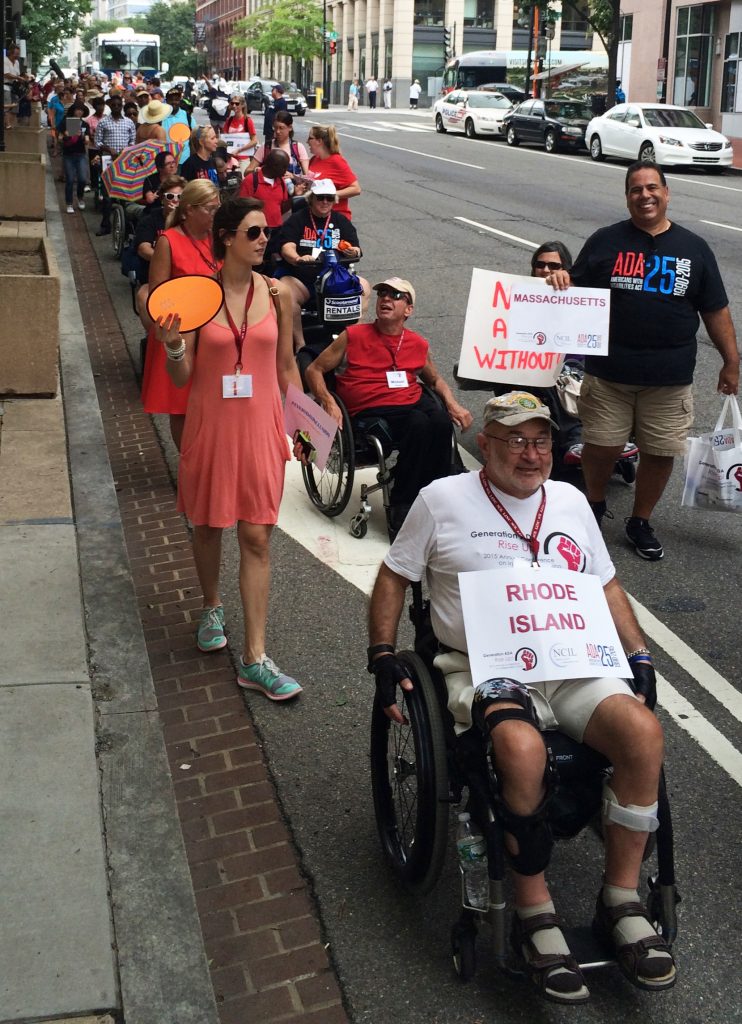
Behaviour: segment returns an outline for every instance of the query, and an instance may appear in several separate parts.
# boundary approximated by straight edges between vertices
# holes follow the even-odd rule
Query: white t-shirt
[[[417,83],[413,83],[410,87],[409,91],[409,95],[411,99],[419,99],[420,95],[422,91],[422,87]]]
[[[419,581],[426,575],[431,601],[431,619],[435,635],[444,644],[464,653],[467,649],[458,579],[458,572],[512,567],[517,560],[531,565],[531,554],[527,543],[519,539],[489,501],[476,471],[434,481],[420,492],[384,562],[393,571],[411,581]],[[545,567],[586,572],[597,575],[604,586],[615,576],[615,570],[589,504],[581,492],[568,483],[546,480],[546,505],[538,539],[540,544],[539,563]],[[541,489],[527,499],[518,499],[503,493],[493,486],[492,490],[525,536],[530,534],[541,500]]]
[[[6,54],[4,57],[4,75],[20,76],[20,64],[18,60],[12,63]]]

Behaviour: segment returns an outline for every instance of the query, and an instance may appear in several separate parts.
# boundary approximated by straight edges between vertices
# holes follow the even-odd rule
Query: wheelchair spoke
[[[407,859],[414,845],[417,819],[418,797],[418,784],[413,731],[409,725],[391,728],[392,737],[389,753],[389,775],[395,809],[396,828],[402,856]],[[400,703],[403,715],[407,713],[403,699]]]

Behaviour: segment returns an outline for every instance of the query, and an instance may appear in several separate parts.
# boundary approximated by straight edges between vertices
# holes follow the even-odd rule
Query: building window
[[[714,4],[704,4],[688,7],[679,8],[677,12],[677,34],[675,64],[675,80],[673,96],[675,104],[708,108],[710,100],[714,15]]]
[[[444,0],[415,0],[414,7],[414,25],[427,25],[431,26],[444,24],[444,20],[445,4]]]
[[[721,112],[734,112],[736,104],[737,84],[742,73],[742,60],[740,60],[740,41],[742,33],[731,33],[726,36],[725,52],[722,81],[721,106]],[[740,90],[740,105],[742,108],[742,90]]]
[[[633,32],[633,15],[625,15],[620,18],[619,42],[629,42],[632,40]]]
[[[494,29],[494,0],[464,0],[464,28],[473,27],[487,29]]]
[[[586,36],[592,33],[591,27],[583,13],[575,9],[569,4],[563,4],[561,22],[562,32],[578,32]]]

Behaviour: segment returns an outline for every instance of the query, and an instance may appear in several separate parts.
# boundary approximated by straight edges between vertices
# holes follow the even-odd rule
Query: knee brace
[[[659,826],[657,814],[659,804],[655,802],[650,806],[628,805],[621,805],[609,785],[605,784],[603,788],[602,815],[604,824],[618,824],[631,831],[654,833]]]
[[[472,705],[472,721],[486,737],[499,724],[508,720],[520,720],[528,723],[538,730],[531,700],[525,687],[516,681],[505,678],[493,678],[475,687]],[[503,701],[520,705],[515,708],[502,708],[498,709],[497,705]]]
[[[498,801],[498,813],[505,829],[518,842],[518,854],[513,854],[505,847],[507,859],[515,871],[522,875],[531,876],[541,873],[548,867],[554,842],[551,828],[548,821],[547,812],[550,795],[547,791],[547,797],[532,815],[515,815],[500,797]]]

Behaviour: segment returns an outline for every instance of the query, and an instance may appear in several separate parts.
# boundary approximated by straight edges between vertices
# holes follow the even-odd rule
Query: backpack
[[[334,250],[324,250],[322,255],[323,265],[315,285],[318,313],[326,323],[337,324],[345,324],[357,322],[361,316],[361,304],[362,288],[359,277],[338,261]]]

